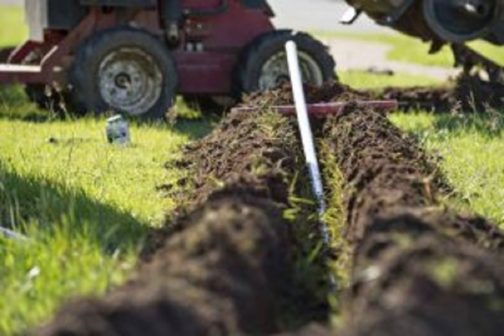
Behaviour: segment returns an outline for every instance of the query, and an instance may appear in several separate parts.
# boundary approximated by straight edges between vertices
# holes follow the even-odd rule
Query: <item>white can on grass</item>
[[[112,144],[125,145],[130,143],[130,138],[129,125],[127,121],[121,115],[117,115],[112,117],[107,120],[106,134],[107,136],[108,142]]]

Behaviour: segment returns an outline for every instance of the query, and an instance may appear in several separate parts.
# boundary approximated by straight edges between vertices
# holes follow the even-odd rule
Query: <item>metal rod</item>
[[[299,65],[297,46],[294,41],[288,41],[285,46],[287,54],[290,75],[297,116],[306,162],[309,169],[313,192],[317,201],[321,235],[326,248],[329,248],[331,241],[330,234],[327,225],[323,220],[323,216],[327,210],[327,206],[324,195],[324,191],[321,174],[317,158],[313,136],[309,118],[307,106],[302,82],[302,78]],[[332,274],[330,274],[329,279],[332,286],[336,286],[336,282]]]

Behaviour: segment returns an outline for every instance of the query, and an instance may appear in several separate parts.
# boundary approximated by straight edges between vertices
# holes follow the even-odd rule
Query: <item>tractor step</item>
[[[390,111],[399,108],[399,103],[395,100],[378,100],[374,101],[365,101],[343,102],[309,104],[307,105],[310,116],[317,118],[323,118],[331,115],[335,115],[340,113],[347,107],[352,105],[361,108],[369,108],[381,111]],[[271,111],[286,115],[296,115],[296,109],[294,105],[278,105],[269,107]],[[260,109],[259,107],[236,107],[232,111],[247,113],[252,113]]]

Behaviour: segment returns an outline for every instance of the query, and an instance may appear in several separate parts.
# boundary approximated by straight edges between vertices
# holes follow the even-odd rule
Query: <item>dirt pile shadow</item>
[[[289,253],[291,238],[283,214],[288,202],[289,184],[296,167],[297,143],[290,125],[276,116],[231,114],[206,138],[187,148],[184,160],[170,163],[186,167],[190,173],[181,186],[179,201],[183,202],[176,218],[169,219],[167,226],[177,228],[156,234],[157,244],[136,274],[126,285],[112,291],[101,299],[79,299],[63,307],[52,322],[33,333],[39,335],[210,335],[270,334],[279,330],[279,306],[281,292],[287,289],[292,269]]]
[[[504,266],[503,262],[504,236],[496,227],[482,218],[460,215],[441,206],[437,200],[438,188],[432,182],[429,165],[423,160],[418,148],[404,137],[384,116],[372,111],[349,108],[346,112],[328,121],[324,132],[347,182],[345,187],[347,219],[345,237],[354,248],[353,284],[346,297],[346,310],[347,328],[342,334],[355,335],[442,335],[450,334],[465,335],[500,335],[504,326]]]
[[[11,168],[9,164],[0,159],[0,225],[13,230],[28,234],[24,223],[37,223],[40,230],[47,230],[47,234],[60,230],[63,216],[79,218],[80,222],[87,224],[76,228],[71,233],[72,237],[86,237],[91,242],[100,246],[102,253],[113,254],[119,249],[134,251],[146,235],[146,223],[141,222],[127,211],[118,209],[111,205],[97,200],[81,189],[69,187],[37,176],[25,176]]]

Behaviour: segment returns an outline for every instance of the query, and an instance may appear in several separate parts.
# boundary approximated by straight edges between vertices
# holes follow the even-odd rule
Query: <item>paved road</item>
[[[317,31],[354,32],[372,32],[376,33],[393,32],[390,29],[379,26],[363,15],[357,22],[350,26],[346,26],[339,23],[340,18],[348,7],[343,0],[270,0],[269,2],[277,14],[275,21],[278,26],[283,28],[288,27],[303,30]]]
[[[374,69],[380,71],[386,71],[391,70],[398,74],[407,74],[430,77],[434,79],[443,80],[456,76],[459,72],[457,69],[423,65],[389,60],[387,56],[392,47],[386,44],[366,41],[353,40],[333,38],[324,41],[330,48],[331,52],[337,63],[339,70],[365,70]]]

